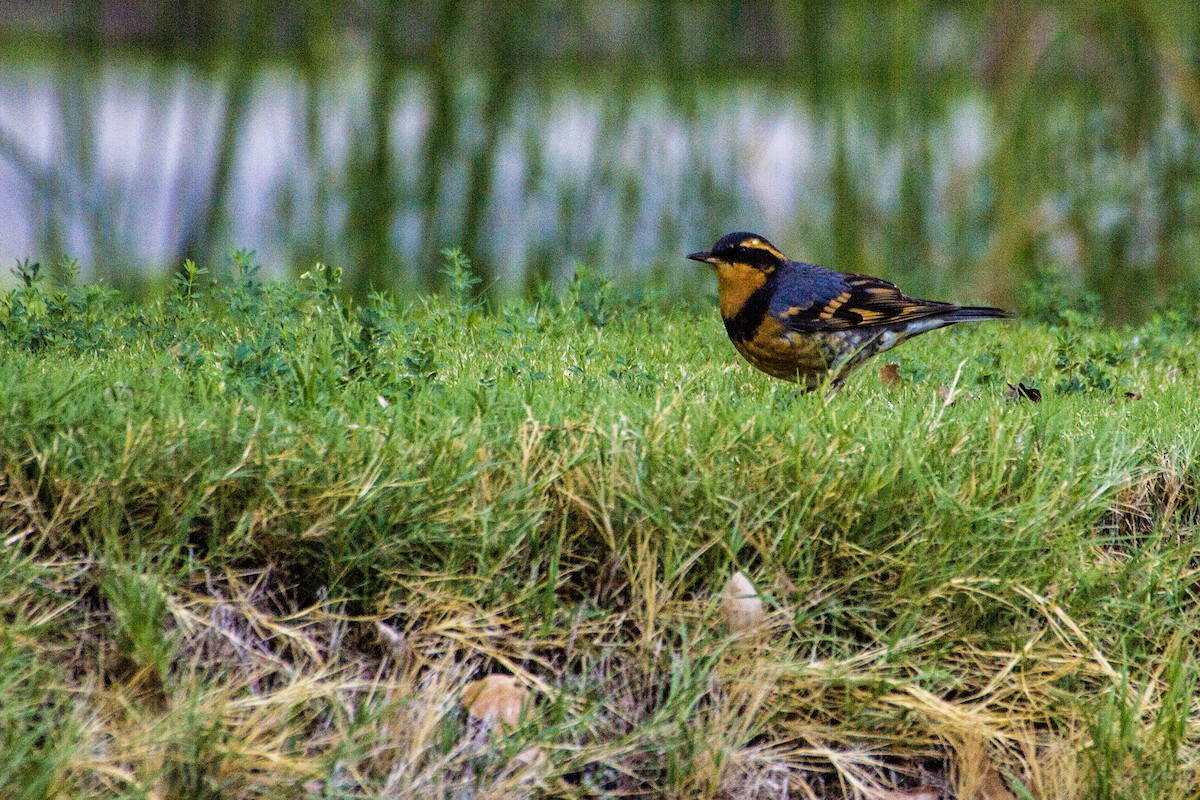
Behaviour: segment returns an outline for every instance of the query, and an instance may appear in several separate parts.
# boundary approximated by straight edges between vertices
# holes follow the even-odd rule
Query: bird
[[[762,235],[741,231],[722,236],[709,250],[689,254],[687,258],[712,265],[717,275],[720,312],[729,337],[737,351],[754,367],[776,378],[798,383],[806,392],[828,384],[827,399],[843,385],[848,375],[866,360],[919,334],[965,321],[1012,318],[1012,314],[997,307],[965,306],[908,297],[890,282],[866,275],[836,272],[814,264],[791,260]]]

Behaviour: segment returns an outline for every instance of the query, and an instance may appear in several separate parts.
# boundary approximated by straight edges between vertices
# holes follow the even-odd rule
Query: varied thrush
[[[738,352],[755,367],[775,377],[800,383],[809,391],[830,380],[830,392],[838,390],[850,372],[867,359],[921,333],[964,321],[1012,317],[1000,308],[968,306],[910,298],[889,282],[865,275],[839,273],[812,264],[789,260],[762,235],[737,231],[720,238],[710,251],[689,254],[688,258],[713,265],[718,279],[720,311],[728,334]]]

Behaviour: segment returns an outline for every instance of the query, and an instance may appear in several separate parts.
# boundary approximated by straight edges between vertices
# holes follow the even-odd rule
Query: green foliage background
[[[87,2],[38,29],[5,26],[10,52],[50,64],[56,76],[61,152],[46,168],[12,136],[0,136],[0,152],[45,198],[35,222],[42,262],[56,263],[70,224],[89,231],[91,251],[71,253],[111,280],[138,281],[119,196],[98,155],[100,75],[141,59],[164,65],[153,78],[168,89],[194,77],[213,94],[211,126],[196,117],[196,137],[211,135],[216,145],[184,164],[179,180],[189,187],[166,263],[148,265],[167,274],[188,258],[209,269],[223,268],[221,253],[252,243],[227,240],[233,177],[243,158],[256,93],[271,93],[280,73],[295,81],[301,139],[294,147],[298,171],[314,179],[302,198],[283,193],[277,219],[295,275],[321,260],[344,267],[347,287],[361,301],[373,290],[439,287],[436,252],[461,245],[483,279],[477,291],[532,294],[545,279],[565,284],[580,261],[611,276],[646,270],[693,294],[691,272],[680,274],[679,256],[762,218],[745,196],[754,158],[730,149],[731,113],[763,121],[801,114],[816,138],[795,144],[797,159],[812,159],[813,178],[795,216],[763,231],[794,254],[840,269],[886,275],[918,293],[1011,305],[1025,281],[1054,273],[1097,295],[1106,314],[1115,320],[1145,320],[1176,286],[1195,284],[1200,256],[1196,119],[1200,104],[1200,22],[1187,4],[1142,0],[1111,4],[1008,2],[964,4],[916,0],[770,3],[646,2],[489,3],[453,0],[346,5],[314,0],[280,6],[211,1],[185,4],[118,4],[106,12]],[[562,108],[594,106],[599,134],[578,175],[560,175],[543,137]],[[682,152],[682,177],[667,206],[656,206],[655,164]],[[945,155],[974,135],[983,135],[979,159],[957,163]],[[363,89],[345,130],[328,131],[329,114]],[[396,139],[400,112],[424,119],[418,140]],[[527,166],[518,178],[500,168],[516,152]],[[514,240],[528,246],[515,262],[505,255]],[[165,120],[171,93],[147,117]],[[345,146],[345,165],[330,158]]]

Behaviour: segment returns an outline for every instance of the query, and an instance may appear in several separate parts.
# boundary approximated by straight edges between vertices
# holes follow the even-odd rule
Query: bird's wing
[[[905,322],[955,310],[952,304],[920,300],[906,296],[893,284],[871,276],[837,273],[813,265],[790,262],[778,273],[769,311],[788,330],[801,331],[846,329]]]

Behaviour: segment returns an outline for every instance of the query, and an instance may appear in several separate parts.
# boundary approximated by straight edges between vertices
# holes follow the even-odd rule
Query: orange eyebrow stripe
[[[783,260],[788,260],[784,254],[774,247],[757,237],[753,237],[742,241],[740,246],[766,251],[776,258]]]

